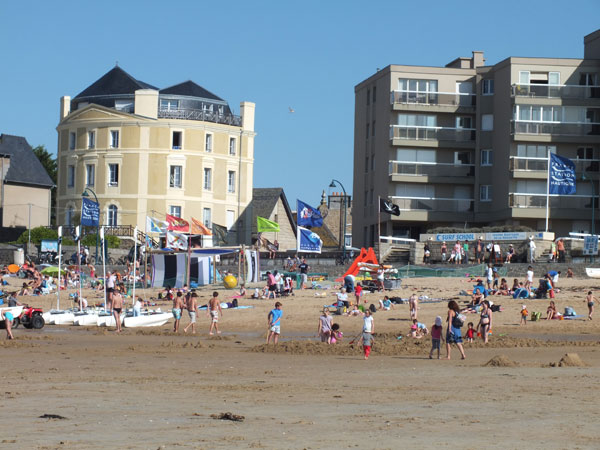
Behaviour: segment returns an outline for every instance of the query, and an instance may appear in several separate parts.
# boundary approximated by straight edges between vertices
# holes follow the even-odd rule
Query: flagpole
[[[191,289],[191,233],[188,237],[187,262],[187,280],[188,290]]]
[[[137,251],[137,237],[138,231],[137,224],[134,230],[134,250],[133,271],[133,278],[132,299],[132,305],[135,305],[135,293],[136,283],[136,279]]]
[[[61,271],[60,266],[61,268],[62,246],[62,231],[63,227],[59,225],[58,230],[58,261],[57,296],[57,310],[60,310],[60,297],[61,277]]]
[[[105,246],[104,232],[104,228],[103,225],[100,229],[101,248],[102,254],[103,273],[104,283],[103,282],[104,288],[104,294],[103,292],[104,298],[103,297],[104,304],[104,311],[106,311],[107,289],[106,269]]]
[[[80,305],[82,305],[81,301],[82,297],[82,284],[83,278],[82,280],[81,261],[81,227],[77,225],[76,230],[77,239],[78,251],[78,262],[79,284],[79,299]]]
[[[378,259],[381,264],[381,211],[381,197],[382,196],[378,195],[378,201],[377,205],[378,209]]]
[[[545,232],[548,232],[549,224],[549,199],[550,177],[550,167],[551,163],[550,160],[550,150],[548,150],[547,155],[547,185],[546,206],[545,227]]]

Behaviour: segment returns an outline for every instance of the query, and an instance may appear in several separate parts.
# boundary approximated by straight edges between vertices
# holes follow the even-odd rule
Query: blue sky
[[[25,136],[33,147],[42,144],[55,153],[60,96],[74,96],[113,67],[116,62],[132,76],[161,88],[190,79],[227,100],[237,114],[240,101],[256,102],[255,187],[283,187],[294,209],[296,197],[317,206],[322,190],[331,191],[328,186],[332,178],[342,181],[347,191],[352,191],[354,99],[354,86],[377,70],[390,64],[443,65],[459,56],[470,56],[472,50],[484,50],[488,65],[510,56],[583,57],[583,36],[600,28],[600,0],[528,2],[522,1],[483,2],[479,1],[312,1],[293,2],[269,1],[108,1],[96,2],[70,1],[4,1],[0,3],[0,48],[2,56],[0,75],[0,132]]]

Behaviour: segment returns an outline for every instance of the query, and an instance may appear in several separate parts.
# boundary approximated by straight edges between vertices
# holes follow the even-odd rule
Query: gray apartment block
[[[600,171],[600,29],[584,37],[584,59],[521,57],[510,57],[492,66],[486,66],[483,52],[474,51],[470,58],[460,57],[443,67],[392,65],[378,71],[355,87],[354,176],[353,242],[357,245],[372,245],[377,242],[378,197],[387,198],[400,207],[401,216],[381,215],[381,235],[416,238],[430,228],[441,226],[465,227],[510,224],[528,226],[541,232],[545,228],[548,151],[572,159],[576,164],[577,191],[575,195],[550,197],[549,230],[563,236],[570,231],[591,232],[593,214],[597,217]]]

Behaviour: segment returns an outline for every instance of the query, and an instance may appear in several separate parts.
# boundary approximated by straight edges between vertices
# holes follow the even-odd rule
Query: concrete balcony
[[[389,161],[389,170],[390,180],[394,182],[442,183],[474,184],[474,176],[475,168],[473,164],[457,164],[447,163],[425,162]]]
[[[390,100],[393,110],[422,111],[456,113],[456,112],[469,113],[475,113],[476,95],[472,94],[439,92],[407,91],[400,90],[390,92]]]
[[[408,145],[413,145],[427,147],[442,147],[449,146],[463,148],[474,148],[476,134],[476,130],[471,128],[430,127],[426,126],[416,126],[390,125],[390,139],[393,145],[403,146]]]
[[[392,220],[421,221],[451,221],[453,222],[473,219],[474,199],[439,198],[417,197],[407,197],[391,196],[393,203],[399,206],[402,214],[398,217],[392,217]]]
[[[550,218],[559,219],[570,219],[585,220],[591,218],[592,198],[590,195],[576,195],[554,196],[550,195]],[[509,193],[509,207],[512,208],[512,217],[519,218],[535,218],[540,219],[545,218],[546,204],[546,194],[513,193]],[[595,208],[598,208],[598,197],[595,200]]]
[[[566,99],[583,100],[590,99],[600,102],[600,86],[559,85],[535,84],[512,84],[511,97],[547,98]]]

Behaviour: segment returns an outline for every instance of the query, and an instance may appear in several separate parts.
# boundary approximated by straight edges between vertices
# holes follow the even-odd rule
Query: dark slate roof
[[[291,210],[284,192],[282,188],[253,188],[252,211],[252,229],[255,231],[257,227],[256,222],[256,217],[259,216],[268,219],[276,205],[279,198],[281,195],[288,219],[292,225],[295,223]],[[295,226],[291,227],[295,230]]]
[[[189,80],[170,87],[162,89],[159,92],[160,94],[188,96],[193,97],[197,97],[221,101],[225,101],[224,100],[200,86],[194,82]]]
[[[130,75],[118,66],[116,66],[91,85],[76,96],[75,99],[96,96],[122,94],[134,94],[135,91],[139,89],[152,89],[157,90],[159,89],[147,83],[137,80]]]
[[[24,137],[2,134],[0,137],[0,154],[10,155],[10,167],[5,178],[6,182],[41,186],[50,188],[55,185],[41,163],[35,155],[31,147]]]
[[[311,231],[315,233],[319,236],[323,243],[323,248],[339,248],[339,241],[338,239],[324,222],[321,227],[312,227]],[[297,216],[297,211],[293,213],[294,224],[296,222]]]

